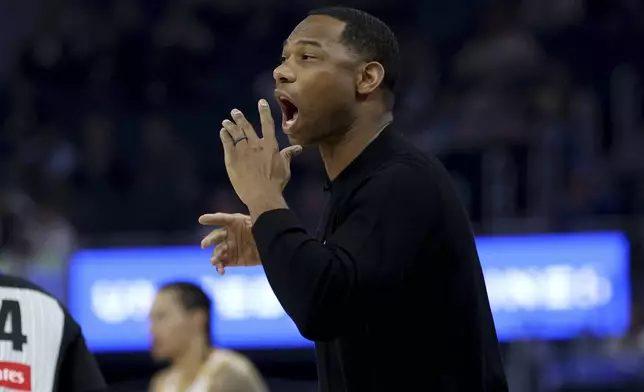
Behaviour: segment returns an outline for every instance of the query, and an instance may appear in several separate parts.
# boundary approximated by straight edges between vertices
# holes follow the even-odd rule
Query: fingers
[[[262,129],[262,134],[263,138],[271,140],[277,142],[275,135],[275,129],[274,120],[268,103],[265,99],[261,99],[258,103],[258,107]]]
[[[230,155],[234,146],[233,140],[231,136],[228,131],[224,128],[223,127],[220,131],[220,137],[224,149],[224,153],[226,158],[230,157]]]
[[[232,214],[220,213],[214,213],[212,214],[205,214],[200,216],[198,221],[201,225],[208,226],[225,226],[230,225],[234,223],[236,219],[236,215]]]
[[[202,249],[214,246],[213,252],[211,258],[211,263],[216,269],[221,276],[225,273],[225,267],[230,265],[231,260],[238,260],[235,251],[231,252],[228,234],[228,230],[236,224],[245,224],[249,217],[245,215],[239,214],[213,213],[215,214],[205,214],[199,217],[199,223],[203,225],[226,226],[214,229],[202,239],[201,244]],[[236,261],[234,264],[237,265]]]
[[[228,256],[228,244],[224,242],[215,247],[212,254],[211,259],[211,264],[213,265],[222,264],[222,266],[227,262]]]
[[[220,228],[214,230],[201,240],[201,248],[204,249],[213,246],[222,242],[227,238],[228,232],[226,228]]]
[[[239,140],[245,136],[249,139],[257,139],[258,136],[251,124],[245,117],[242,112],[236,109],[234,109],[230,112],[234,122],[226,119],[222,123],[224,128],[230,136],[232,145],[237,140]],[[261,99],[258,104],[259,111],[262,129],[262,137],[277,142],[275,138],[275,129],[274,122],[268,102],[264,99]],[[224,137],[222,134],[222,142],[224,141]]]
[[[212,255],[211,260],[211,264],[216,268],[217,272],[221,275],[225,275],[225,267],[228,260],[228,249],[226,243],[222,243],[215,248]]]
[[[243,131],[238,125],[227,119],[222,122],[223,129],[224,128],[225,129],[232,139],[231,142],[231,146],[234,146],[235,141],[242,139],[246,136]]]
[[[291,160],[302,152],[302,147],[298,145],[295,145],[288,147],[280,151],[280,153],[283,158],[288,163],[286,164],[290,164]]]
[[[255,131],[252,126],[249,122],[245,117],[242,112],[237,109],[233,109],[231,112],[231,115],[235,123],[241,130],[249,139],[257,139],[258,137]]]

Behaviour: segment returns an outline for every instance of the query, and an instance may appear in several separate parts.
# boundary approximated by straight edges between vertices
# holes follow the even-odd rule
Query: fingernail
[[[230,112],[234,115],[236,115],[241,113],[238,109],[234,109]]]
[[[259,102],[260,106],[266,107],[267,105],[268,107],[268,103],[265,99],[261,99]]]
[[[222,126],[223,124],[224,126],[229,123],[230,123],[230,121],[226,119],[227,120],[223,120],[222,122]]]

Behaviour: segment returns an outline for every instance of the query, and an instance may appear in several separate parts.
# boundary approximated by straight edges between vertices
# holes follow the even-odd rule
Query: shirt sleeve
[[[276,296],[288,315],[292,318],[303,337],[315,341],[326,341],[335,339],[379,297],[392,293],[399,287],[409,266],[415,261],[432,227],[436,226],[440,205],[436,188],[423,171],[408,165],[394,164],[382,169],[363,184],[348,202],[346,218],[324,244],[307,234],[292,211],[286,209],[272,210],[261,215],[254,224],[253,233],[268,280]]]
[[[58,391],[73,392],[96,392],[106,390],[107,385],[97,363],[96,359],[87,347],[79,326],[75,325],[72,327],[74,336],[64,353],[59,375],[59,384]]]

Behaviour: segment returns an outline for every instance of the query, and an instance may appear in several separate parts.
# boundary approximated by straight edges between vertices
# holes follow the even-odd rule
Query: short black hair
[[[384,22],[374,16],[363,11],[347,7],[336,6],[321,8],[310,11],[308,15],[325,15],[344,22],[345,26],[341,38],[341,42],[359,55],[366,61],[377,61],[384,67],[385,71],[383,86],[393,94],[396,86],[399,75],[400,52],[398,42],[394,33]]]
[[[164,291],[171,291],[175,293],[180,304],[185,310],[192,311],[203,311],[206,315],[207,320],[205,333],[209,344],[212,343],[211,331],[212,305],[212,301],[200,286],[190,282],[180,281],[176,281],[174,282],[166,283],[159,288],[159,292]]]

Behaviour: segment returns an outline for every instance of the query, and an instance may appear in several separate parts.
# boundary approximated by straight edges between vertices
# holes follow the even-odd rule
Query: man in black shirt
[[[4,275],[0,275],[0,325],[3,329],[0,333],[0,390],[44,392],[96,392],[105,390],[106,385],[95,358],[87,348],[80,328],[60,303],[41,288],[21,278]]]
[[[262,100],[259,104],[263,138],[259,137],[241,113],[233,109],[231,121],[225,120],[220,134],[225,152],[225,163],[232,185],[251,215],[206,214],[199,219],[202,224],[223,226],[203,239],[202,247],[216,245],[212,261],[221,272],[228,266],[261,264],[279,301],[304,337],[316,343],[320,391],[508,391],[488,298],[470,224],[446,170],[434,157],[427,157],[404,141],[392,125],[393,90],[397,76],[398,47],[395,37],[385,24],[364,12],[346,8],[332,8],[315,11],[296,27],[283,46],[282,64],[275,69],[276,95],[282,109],[282,127],[294,146],[279,153],[268,103]],[[282,191],[290,176],[289,159],[301,149],[298,145],[316,145],[321,153],[329,182],[330,198],[317,239],[308,235],[284,200]]]

